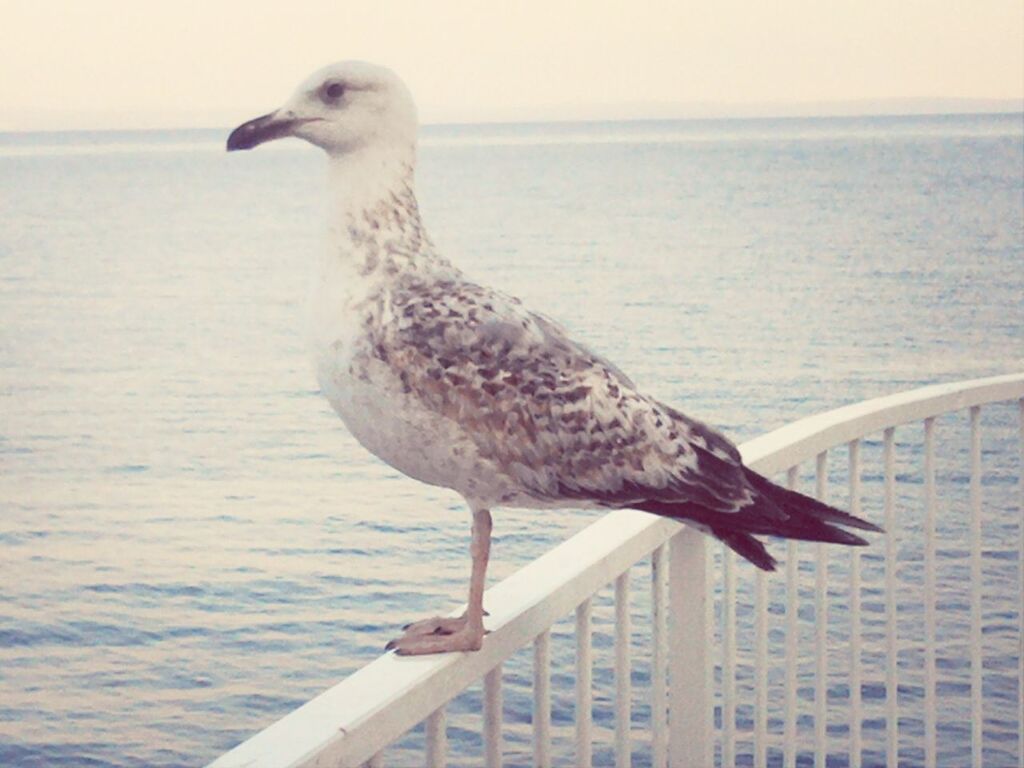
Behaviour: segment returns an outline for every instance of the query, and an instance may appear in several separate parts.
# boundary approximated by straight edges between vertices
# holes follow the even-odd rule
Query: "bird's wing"
[[[404,390],[430,409],[455,421],[484,455],[504,470],[529,496],[550,501],[583,500],[612,507],[625,507],[642,500],[693,502],[712,511],[733,512],[749,503],[754,492],[746,481],[738,452],[726,438],[699,422],[638,392],[630,380],[610,363],[570,339],[557,324],[524,308],[517,300],[460,279],[410,284],[391,294],[391,321],[380,326],[371,352],[399,376]]]

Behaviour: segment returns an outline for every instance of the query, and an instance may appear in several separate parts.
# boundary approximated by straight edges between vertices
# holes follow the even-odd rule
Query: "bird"
[[[308,319],[309,344],[319,387],[352,435],[371,453],[411,478],[458,492],[472,515],[471,571],[466,608],[462,616],[429,618],[409,624],[386,648],[404,656],[480,650],[485,637],[483,597],[494,511],[501,508],[554,509],[633,509],[681,521],[715,537],[758,568],[771,571],[777,565],[758,535],[860,546],[869,542],[846,528],[881,533],[880,527],[802,494],[782,488],[744,465],[736,446],[716,430],[642,391],[612,362],[571,337],[558,323],[512,296],[471,279],[438,251],[423,225],[414,185],[418,123],[414,99],[404,82],[389,68],[351,59],[330,65],[307,77],[280,108],[237,126],[227,138],[227,151],[247,150],[288,136],[304,140],[327,153],[329,202],[328,243],[314,260]]]

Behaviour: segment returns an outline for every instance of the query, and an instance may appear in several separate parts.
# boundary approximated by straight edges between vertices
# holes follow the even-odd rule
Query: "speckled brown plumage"
[[[516,496],[531,497],[543,503],[590,501],[603,506],[620,506],[645,498],[692,497],[719,511],[732,511],[750,496],[739,470],[739,457],[730,442],[674,409],[641,394],[621,371],[571,339],[553,322],[525,309],[519,301],[457,277],[434,280],[406,278],[390,289],[391,322],[378,323],[368,314],[366,348],[353,364],[377,375],[397,378],[403,396],[460,426],[478,451],[519,487]],[[717,458],[719,471],[712,477],[700,477],[701,455]]]

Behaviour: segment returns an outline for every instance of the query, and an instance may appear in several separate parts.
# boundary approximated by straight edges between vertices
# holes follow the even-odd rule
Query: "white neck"
[[[415,147],[411,142],[397,151],[392,147],[387,151],[366,148],[341,156],[329,156],[328,176],[330,213],[328,241],[311,286],[309,324],[310,339],[316,355],[332,349],[323,359],[334,360],[336,350],[349,348],[365,322],[367,313],[379,312],[391,304],[387,294],[391,288],[409,280],[428,280],[459,275],[458,271],[436,253],[423,227],[414,190]]]
[[[412,190],[415,161],[415,146],[411,143],[406,145],[396,144],[387,144],[380,146],[365,146],[347,153],[328,156],[328,179],[330,194],[332,225],[353,216],[375,208],[393,194],[406,189]]]
[[[437,256],[422,224],[414,189],[414,144],[404,146],[366,147],[342,156],[330,156],[329,168],[330,201],[332,205],[328,259],[345,262],[350,270],[365,279],[389,279],[410,271],[422,271],[449,264]]]

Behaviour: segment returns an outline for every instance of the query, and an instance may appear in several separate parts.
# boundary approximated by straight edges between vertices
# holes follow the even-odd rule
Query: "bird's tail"
[[[716,512],[690,502],[649,501],[640,503],[636,507],[662,516],[693,522],[762,570],[773,571],[778,564],[755,535],[764,535],[793,539],[857,546],[867,545],[867,540],[844,529],[851,528],[873,532],[884,532],[880,527],[800,493],[783,488],[748,468],[744,468],[748,484],[756,492],[752,503],[735,512]]]

